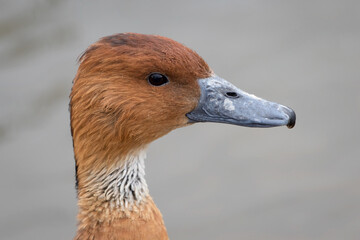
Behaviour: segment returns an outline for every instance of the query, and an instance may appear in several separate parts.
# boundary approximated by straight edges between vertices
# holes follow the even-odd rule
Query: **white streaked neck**
[[[119,208],[122,210],[131,210],[135,204],[138,206],[144,201],[149,194],[148,186],[145,180],[145,166],[144,161],[146,157],[146,153],[143,149],[136,154],[127,156],[124,160],[121,160],[119,164],[109,169],[104,168],[99,172],[93,173],[88,183],[93,185],[94,188],[99,199],[102,199],[109,202],[111,207]]]

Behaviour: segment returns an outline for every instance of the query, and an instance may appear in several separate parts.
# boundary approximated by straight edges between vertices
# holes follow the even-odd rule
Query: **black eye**
[[[169,82],[168,77],[164,75],[159,73],[151,73],[148,77],[147,79],[150,84],[154,86],[161,86]]]

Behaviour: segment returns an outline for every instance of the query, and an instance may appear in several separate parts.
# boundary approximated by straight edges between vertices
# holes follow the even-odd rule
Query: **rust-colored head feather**
[[[112,161],[119,160],[130,152],[142,148],[152,141],[166,134],[173,129],[186,125],[188,121],[185,115],[196,107],[200,95],[200,91],[196,80],[210,76],[211,70],[202,58],[192,50],[173,40],[158,36],[128,33],[106,37],[90,46],[80,58],[80,64],[71,93],[71,122],[74,145],[75,156],[77,160],[78,174],[112,163]],[[153,72],[165,74],[169,78],[169,83],[160,87],[153,86],[147,81],[147,77]]]

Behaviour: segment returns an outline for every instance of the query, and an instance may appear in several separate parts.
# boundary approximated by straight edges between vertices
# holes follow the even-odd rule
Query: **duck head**
[[[76,164],[76,172],[78,192],[79,220],[76,239],[112,239],[116,236],[128,239],[168,239],[165,227],[160,213],[149,195],[145,179],[144,162],[145,156],[144,149],[149,143],[175,129],[198,122],[217,122],[252,127],[271,127],[285,125],[291,128],[295,125],[295,113],[288,107],[258,98],[239,89],[225,80],[215,75],[203,59],[195,52],[179,43],[165,37],[130,33],[105,37],[89,47],[80,58],[80,65],[74,81],[70,99],[71,126]]]
[[[244,92],[225,80],[215,75],[203,59],[194,51],[175,41],[164,37],[130,33],[124,33],[103,38],[96,43],[90,46],[80,58],[80,64],[78,72],[75,78],[71,95],[71,123],[75,150],[75,154],[82,155],[82,159],[87,159],[95,153],[102,152],[106,159],[115,159],[120,156],[142,148],[149,143],[174,129],[198,122],[218,122],[250,127],[272,127],[285,125],[291,128],[295,125],[295,114],[293,110],[282,105],[264,100]]]

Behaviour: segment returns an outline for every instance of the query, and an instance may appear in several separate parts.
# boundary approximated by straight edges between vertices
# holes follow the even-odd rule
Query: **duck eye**
[[[161,86],[169,82],[168,77],[164,75],[159,73],[153,73],[149,75],[147,79],[150,84],[154,86]]]

